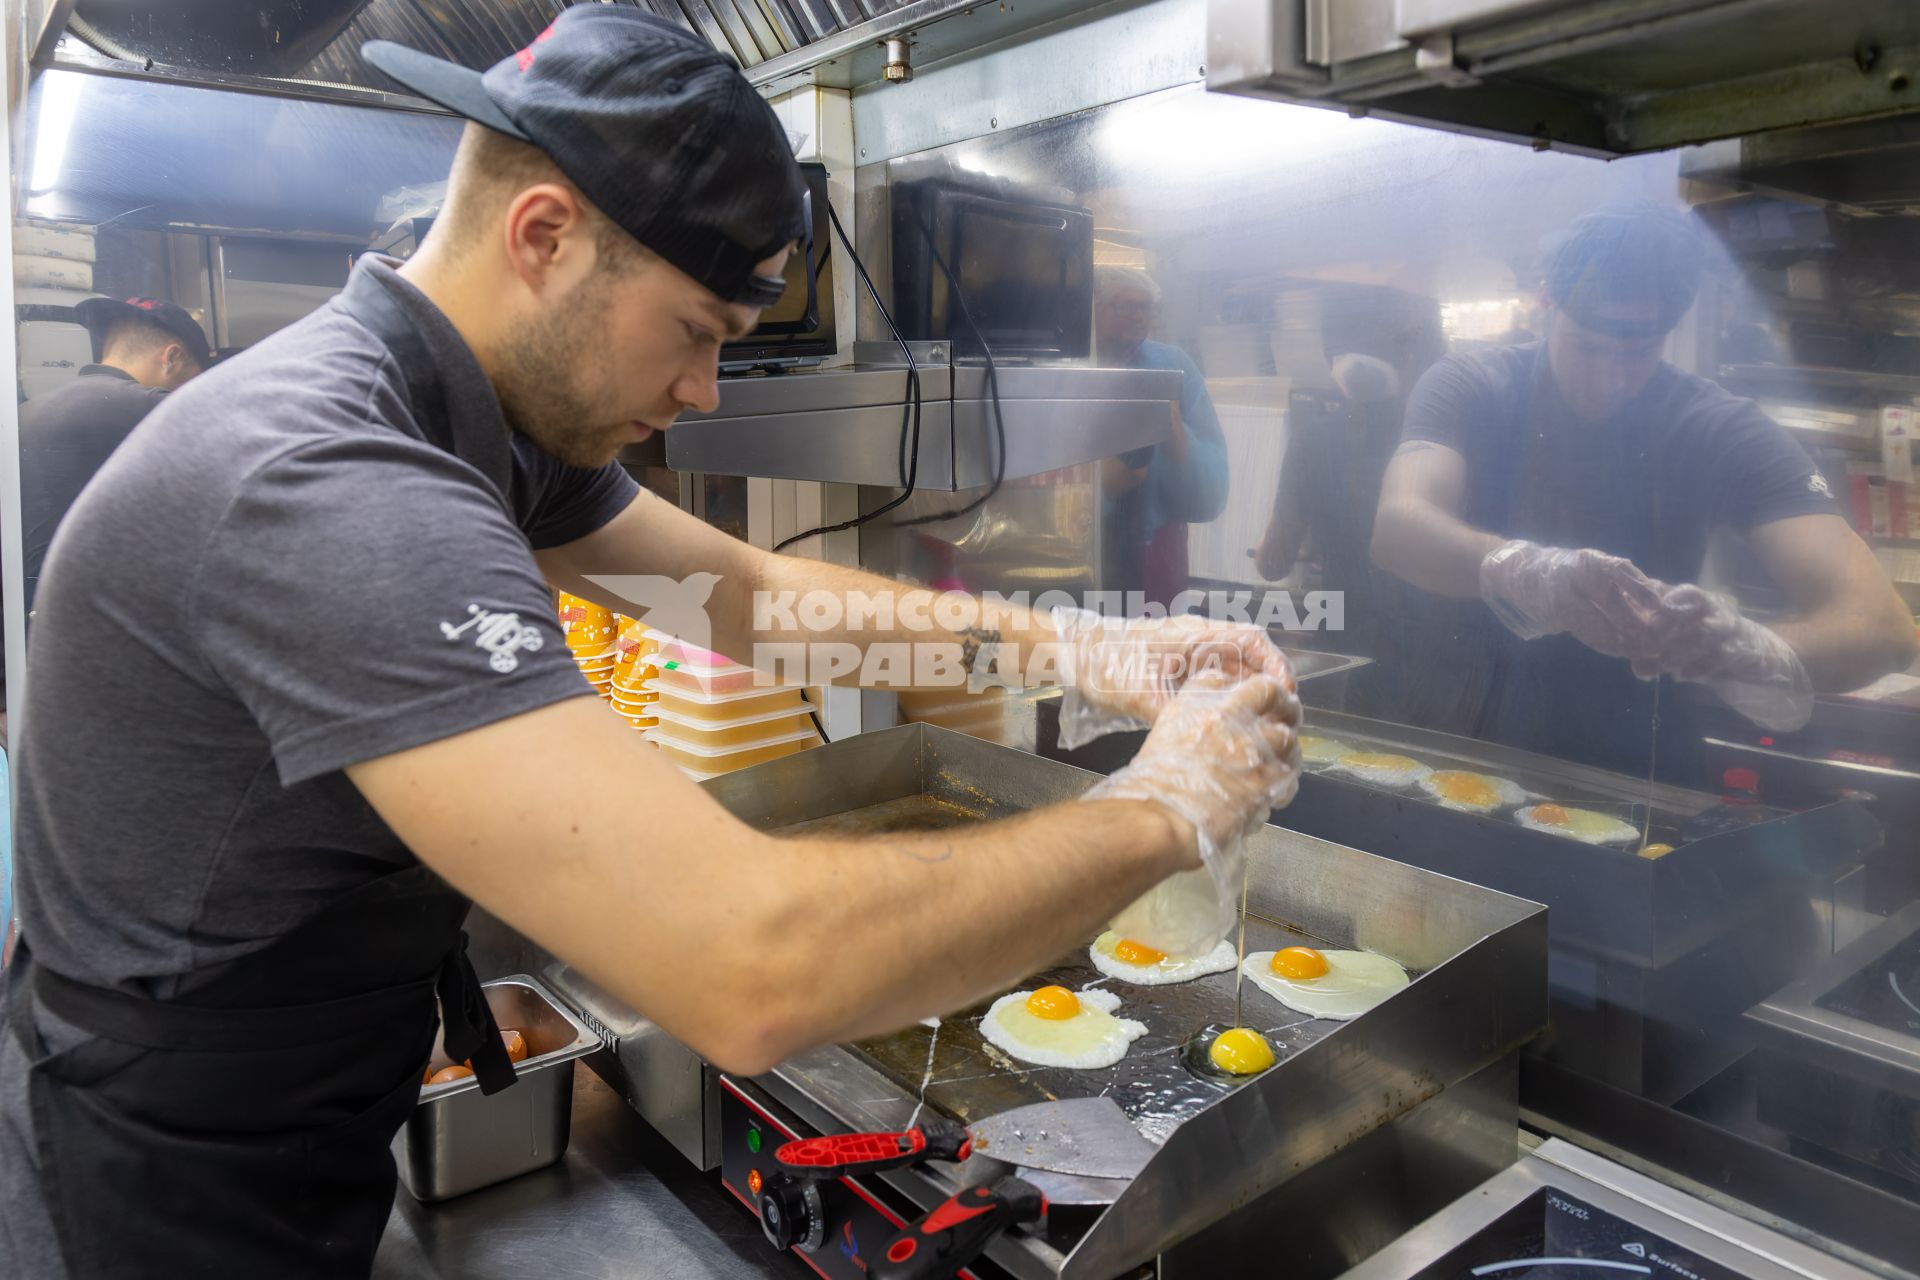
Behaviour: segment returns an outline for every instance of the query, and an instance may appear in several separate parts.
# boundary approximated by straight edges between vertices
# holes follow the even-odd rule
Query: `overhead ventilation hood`
[[[1723,140],[1688,152],[1681,161],[1681,176],[1758,192],[1811,200],[1856,214],[1920,216],[1920,113],[1810,129],[1785,130],[1748,138]]]
[[[1339,107],[1354,112],[1595,155],[1624,155],[1771,131],[1863,120],[1920,111],[1920,4],[1912,0],[1208,0],[1206,83],[1214,90]]]
[[[228,89],[434,110],[422,100],[393,93],[393,84],[360,57],[366,40],[388,39],[473,68],[488,66],[524,46],[575,0],[114,0],[28,0],[46,9],[41,21],[51,33],[66,28],[51,65],[118,76],[208,84]],[[690,31],[740,62],[750,82],[770,95],[808,83],[844,87],[910,78],[913,64],[927,64],[1084,13],[1085,0],[1022,0],[1017,4],[981,5],[975,0],[604,0],[640,8]]]

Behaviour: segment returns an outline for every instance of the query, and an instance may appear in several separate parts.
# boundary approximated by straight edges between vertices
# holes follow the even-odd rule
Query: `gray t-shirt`
[[[570,658],[532,551],[573,541],[599,528],[634,501],[638,486],[617,466],[585,471],[561,464],[509,429],[482,370],[446,317],[384,261],[363,259],[340,299],[170,395],[101,469],[64,521],[47,560],[30,644],[25,733],[17,746],[19,906],[34,961],[79,980],[167,998],[290,930],[335,897],[415,859],[342,773],[342,768],[592,691]],[[0,1272],[46,1265],[44,1223],[31,1199],[22,1057],[8,1035],[0,1045],[0,1198]],[[404,329],[403,360],[358,315],[383,314]]]

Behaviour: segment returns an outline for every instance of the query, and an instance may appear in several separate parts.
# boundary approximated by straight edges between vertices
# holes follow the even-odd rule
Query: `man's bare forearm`
[[[1816,692],[1846,692],[1862,687],[1891,672],[1903,670],[1914,661],[1915,645],[1912,619],[1892,613],[1864,615],[1849,611],[1835,611],[1784,621],[1772,628],[1796,651]]]
[[[1169,874],[1198,863],[1192,828],[1155,803],[1125,799],[1068,804],[992,824],[858,839],[776,839],[763,854],[770,874],[754,878],[758,908],[778,920],[774,951],[788,980],[781,1000],[756,1002],[758,1044],[748,1046],[748,1058],[772,1063],[812,1045],[880,1033],[928,1016],[950,1013],[1012,986],[1091,936],[1122,907]],[[739,936],[733,972],[752,974],[769,943],[763,936]]]
[[[1454,598],[1478,598],[1480,594],[1480,564],[1507,539],[1475,529],[1459,518],[1417,498],[1383,502],[1377,512],[1371,548],[1373,563],[1420,589]]]

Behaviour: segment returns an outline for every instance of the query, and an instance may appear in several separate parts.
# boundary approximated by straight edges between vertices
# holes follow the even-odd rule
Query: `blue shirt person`
[[[1096,362],[1105,367],[1179,371],[1183,380],[1171,439],[1106,460],[1102,468],[1103,585],[1109,589],[1143,592],[1146,601],[1164,606],[1188,586],[1188,525],[1213,520],[1224,510],[1229,489],[1224,435],[1198,364],[1182,349],[1149,338],[1161,296],[1157,283],[1144,270],[1104,265],[1096,270],[1094,329]]]

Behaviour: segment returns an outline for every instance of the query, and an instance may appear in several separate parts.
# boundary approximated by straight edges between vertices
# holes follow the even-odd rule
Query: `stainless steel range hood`
[[[195,83],[283,96],[327,98],[438,111],[423,100],[393,93],[393,84],[363,60],[359,48],[369,39],[389,39],[471,67],[486,67],[527,44],[562,9],[579,0],[460,0],[456,3],[384,0],[30,0],[27,30],[46,32],[45,45],[65,31],[51,64],[119,76]],[[976,0],[601,0],[643,8],[692,32],[740,62],[752,84],[771,95],[812,82],[842,88],[910,77],[910,65],[929,63],[1077,16],[1088,7],[1082,0],[1022,0],[1020,4],[976,5]],[[47,65],[46,51],[36,47],[36,65]],[[892,50],[905,53],[906,64],[894,63]]]
[[[1920,110],[1920,5],[1911,0],[1209,0],[1207,82],[1211,89],[1342,107],[1351,111],[1599,155],[1628,154],[1775,130],[1850,121]]]
[[[1920,215],[1920,114],[1765,134],[1749,138],[1718,141],[1683,155],[1680,175],[1769,193],[1814,200],[1859,214]]]

